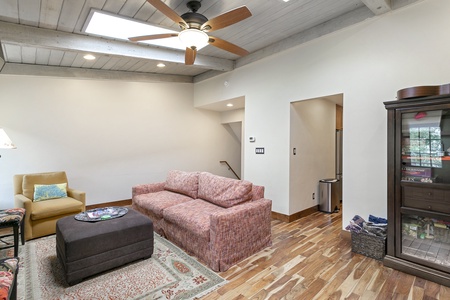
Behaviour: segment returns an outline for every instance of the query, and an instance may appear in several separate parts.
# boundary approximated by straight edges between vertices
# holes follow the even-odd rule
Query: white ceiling
[[[243,5],[247,6],[252,13],[251,17],[238,23],[214,32],[214,36],[229,41],[247,50],[251,53],[243,58],[212,46],[208,46],[200,50],[193,66],[184,66],[184,51],[181,51],[86,35],[81,31],[92,8],[145,22],[179,30],[178,25],[157,10],[145,0],[0,0],[0,71],[4,74],[53,75],[62,76],[105,78],[132,78],[136,80],[154,80],[161,81],[194,82],[213,76],[219,72],[228,71],[321,36],[357,23],[374,16],[379,15],[422,0],[293,0],[286,2],[279,0],[203,0],[199,12],[210,19],[225,12]],[[165,3],[180,15],[188,11],[186,4],[189,0],[166,0]],[[82,56],[87,53],[94,53],[98,58],[93,61],[85,61]],[[161,69],[155,65],[159,62],[164,62],[167,66]]]

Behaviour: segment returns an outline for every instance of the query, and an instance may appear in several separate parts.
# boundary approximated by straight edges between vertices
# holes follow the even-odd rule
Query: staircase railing
[[[220,161],[220,163],[225,164],[228,166],[228,170],[230,170],[236,177],[236,178],[240,180],[240,178],[237,174],[229,164],[227,161]]]

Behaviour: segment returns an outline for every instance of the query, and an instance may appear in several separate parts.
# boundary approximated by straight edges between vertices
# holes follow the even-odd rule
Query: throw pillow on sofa
[[[198,197],[225,208],[228,208],[240,203],[248,201],[252,199],[252,183],[248,181],[232,179],[211,174],[212,173],[203,172],[199,174]]]
[[[183,194],[196,199],[198,195],[198,180],[199,172],[187,172],[176,170],[172,170],[168,172],[168,173],[164,189],[171,191]]]

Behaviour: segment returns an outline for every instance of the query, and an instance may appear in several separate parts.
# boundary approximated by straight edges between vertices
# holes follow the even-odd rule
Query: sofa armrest
[[[67,188],[67,194],[68,196],[77,200],[83,203],[83,211],[85,211],[86,203],[86,193],[83,191],[78,190],[70,188]]]
[[[26,197],[22,194],[16,194],[15,196],[14,194],[15,206],[16,207],[21,208],[25,208],[26,212],[27,212],[31,211],[32,201],[32,200]]]
[[[251,255],[266,247],[271,245],[271,211],[272,201],[264,198],[248,202],[228,208],[225,211],[212,214],[210,218],[211,223],[210,230],[210,242],[213,249],[213,260],[218,262],[220,265],[215,267],[219,270],[225,270],[238,261]]]
[[[160,182],[158,183],[154,183],[137,185],[132,187],[132,197],[136,196],[136,195],[152,193],[162,191],[164,190],[165,182]]]

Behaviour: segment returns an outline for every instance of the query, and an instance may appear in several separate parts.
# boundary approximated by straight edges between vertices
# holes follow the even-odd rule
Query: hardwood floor
[[[340,213],[334,214],[316,213],[291,223],[284,223],[276,220],[272,221],[272,246],[220,274],[224,278],[230,281],[226,285],[202,298],[202,300],[225,299],[297,299],[305,300],[314,299],[373,299],[377,300],[396,299],[450,299],[450,288],[404,273],[383,266],[382,262],[351,252],[351,241],[340,237],[342,218]]]

